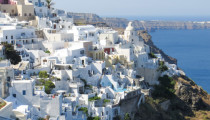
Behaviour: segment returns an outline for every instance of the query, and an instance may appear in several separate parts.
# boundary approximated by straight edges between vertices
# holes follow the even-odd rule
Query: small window
[[[81,49],[80,54],[84,54],[84,50],[82,50]]]
[[[27,16],[27,13],[24,13],[24,16]]]
[[[21,36],[25,36],[25,33],[21,33]]]
[[[10,80],[10,77],[7,77],[7,81],[10,82],[11,78]]]
[[[11,39],[13,39],[13,36],[11,36]]]
[[[32,16],[31,12],[30,14],[29,12],[29,16]]]
[[[14,95],[12,96],[16,98],[16,94],[12,94]]]
[[[26,91],[24,89],[22,92],[23,95],[26,95]]]
[[[8,39],[7,35],[6,38],[7,39]]]

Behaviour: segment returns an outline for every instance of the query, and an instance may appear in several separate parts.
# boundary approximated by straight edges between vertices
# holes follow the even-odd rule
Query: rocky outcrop
[[[206,91],[205,91],[194,83],[192,80],[185,76],[177,77],[177,76],[173,78],[177,81],[176,89],[175,87],[176,90],[176,92],[175,94],[183,101],[193,110],[210,110],[210,104],[208,103],[210,101],[209,96]],[[208,102],[206,102],[207,100]]]
[[[161,98],[158,99],[147,96],[146,98],[146,102],[140,106],[140,110],[136,112],[134,119],[137,120],[201,120],[206,119],[204,120],[210,119],[210,95],[209,95],[201,88],[195,84],[192,80],[185,76],[174,76],[173,78],[176,82],[175,89],[174,87],[175,92],[173,97],[169,99]]]

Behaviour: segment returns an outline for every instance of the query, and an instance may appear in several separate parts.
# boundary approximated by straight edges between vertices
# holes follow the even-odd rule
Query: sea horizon
[[[133,20],[146,21],[199,21],[197,22],[206,21],[210,21],[210,16],[139,16],[141,15],[137,16],[114,16],[104,15],[100,15],[101,17],[110,18],[108,17],[119,18],[123,18],[133,21]]]

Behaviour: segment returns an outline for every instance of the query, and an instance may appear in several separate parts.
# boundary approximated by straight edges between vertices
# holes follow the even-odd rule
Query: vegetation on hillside
[[[159,61],[159,66],[157,70],[158,71],[163,72],[168,70],[168,67],[166,66],[164,61]]]
[[[166,75],[162,77],[161,77],[158,79],[160,84],[159,85],[155,85],[154,88],[153,93],[152,91],[152,96],[153,98],[166,99],[172,99],[170,98],[174,97],[175,90],[174,87],[176,83],[176,81],[172,78]]]
[[[148,54],[150,58],[157,58],[157,56],[154,56],[156,55],[152,52]]]

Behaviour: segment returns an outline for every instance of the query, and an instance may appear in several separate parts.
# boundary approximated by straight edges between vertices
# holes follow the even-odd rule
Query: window
[[[82,50],[81,49],[80,54],[84,54],[84,50]]]
[[[14,14],[14,10],[12,10],[13,15]]]
[[[14,95],[12,96],[16,98],[16,94],[12,94]]]
[[[8,39],[7,35],[6,38],[7,39]]]
[[[27,16],[27,13],[24,13],[24,16]]]
[[[31,12],[30,14],[29,12],[29,16],[32,16]]]
[[[11,39],[13,39],[13,36],[11,36]]]
[[[24,95],[26,95],[26,90],[23,90],[22,93]]]
[[[35,5],[38,6],[38,2],[35,2]]]
[[[4,13],[6,13],[6,10],[3,10]]]
[[[25,36],[25,33],[21,33],[21,36]]]
[[[10,77],[7,77],[7,81],[10,82],[11,78],[10,80]]]
[[[42,2],[42,6],[44,6],[44,2]]]

